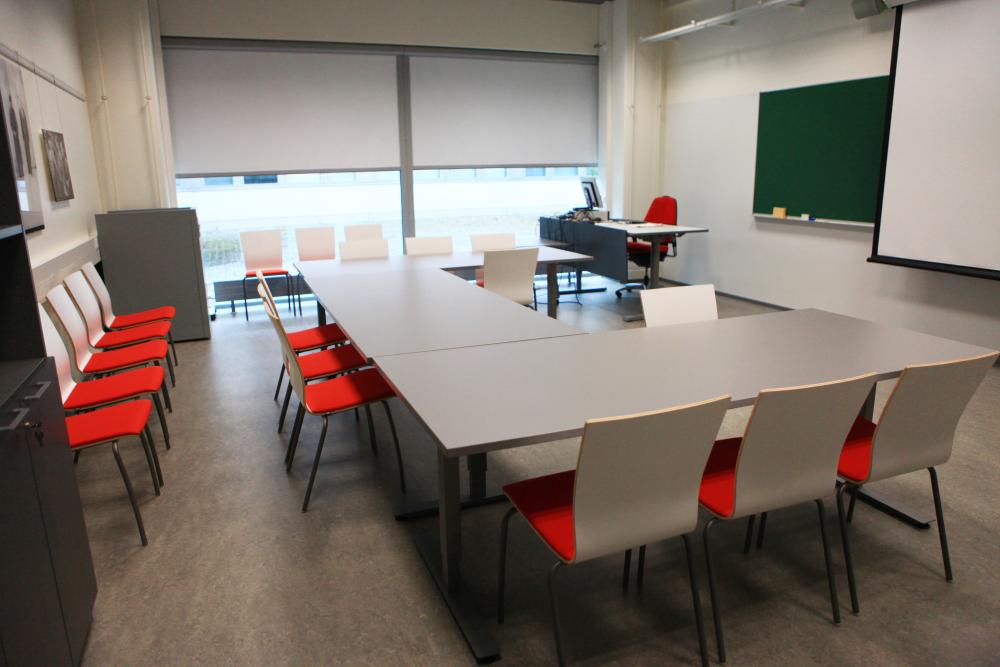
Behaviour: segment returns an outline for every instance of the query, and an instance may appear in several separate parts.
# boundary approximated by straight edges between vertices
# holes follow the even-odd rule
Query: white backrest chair
[[[345,234],[345,241],[375,240],[383,238],[383,227],[379,224],[366,224],[364,225],[355,225],[345,226],[344,230]]]
[[[484,254],[483,275],[483,286],[487,289],[523,305],[531,305],[534,300],[534,279],[537,268],[538,247],[511,250],[487,251]]]
[[[516,245],[515,233],[498,233],[496,234],[479,234],[470,236],[471,247],[473,252],[483,252],[493,250],[503,250],[514,249]]]
[[[990,368],[997,361],[998,353],[993,352],[975,357],[945,362],[907,366],[903,371],[883,409],[872,440],[870,482],[946,463],[951,455],[956,427],[969,402]]]
[[[73,362],[75,363],[77,372],[84,374],[84,369],[92,357],[93,353],[88,341],[88,332],[86,324],[73,302],[64,285],[59,284],[47,293],[46,298],[59,322],[73,345]]]
[[[830,495],[835,488],[838,462],[845,439],[875,382],[876,375],[872,373],[852,378],[796,387],[762,390],[757,397],[738,454],[733,516],[726,518],[735,518],[815,500]]]
[[[387,258],[389,254],[388,240],[380,239],[370,239],[341,242],[340,247],[341,259],[345,261],[354,260]]]
[[[411,256],[453,254],[453,241],[451,236],[434,236],[432,237],[409,237],[405,238],[405,244],[406,254]]]
[[[304,261],[323,260],[332,260],[336,258],[336,230],[332,227],[308,227],[295,229],[297,251],[299,259]]]
[[[54,323],[43,305],[39,302],[38,307],[46,354],[54,358],[56,369],[57,379],[59,384],[61,400],[65,402],[77,384],[73,374],[72,363],[68,350]]]
[[[646,327],[652,327],[701,321],[718,320],[718,315],[714,284],[702,284],[700,285],[680,286],[639,291]]]
[[[573,514],[575,541],[574,561],[584,561],[694,531],[698,520],[698,496],[703,471],[730,401],[730,396],[721,396],[703,402],[621,417],[591,420],[586,423],[579,451],[573,499]]]
[[[282,239],[280,230],[240,231],[240,238],[246,272],[250,272],[259,269],[279,269],[283,267]]]
[[[112,306],[111,297],[105,283],[97,271],[95,265],[91,262],[87,262],[82,267],[82,271],[87,281],[97,297],[100,307],[104,327],[110,329],[115,317]]]
[[[69,293],[83,317],[86,324],[89,344],[95,346],[104,334],[101,309],[96,295],[81,270],[67,276],[64,281],[66,287]]]
[[[257,290],[262,300],[264,309],[273,327],[278,338],[284,365],[294,392],[302,405],[305,405],[305,380],[299,364],[297,356],[294,352],[288,340],[287,335],[271,296],[262,276],[258,275],[258,283]]]

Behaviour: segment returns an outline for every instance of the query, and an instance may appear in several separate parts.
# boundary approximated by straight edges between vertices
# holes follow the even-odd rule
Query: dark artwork
[[[26,232],[41,230],[44,226],[38,200],[37,171],[32,148],[32,134],[29,126],[25,93],[20,66],[0,59],[0,112],[5,122],[22,221]]]
[[[73,199],[74,195],[63,134],[46,130],[41,130],[53,200],[57,202]]]

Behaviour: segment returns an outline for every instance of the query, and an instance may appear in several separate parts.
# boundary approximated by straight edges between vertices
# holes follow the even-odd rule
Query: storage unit
[[[82,660],[97,590],[90,549],[70,450],[54,363],[46,358],[5,130],[0,132],[0,278],[4,286],[0,298],[0,404],[0,650],[0,666],[79,664]]]
[[[169,304],[177,309],[172,325],[172,333],[175,341],[206,339],[211,336],[201,254],[199,228],[196,212],[189,208],[114,211],[96,216],[98,239],[104,277],[116,312],[136,312]]]

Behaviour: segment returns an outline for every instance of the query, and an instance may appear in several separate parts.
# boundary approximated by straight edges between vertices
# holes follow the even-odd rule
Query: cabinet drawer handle
[[[29,410],[26,408],[19,408],[14,411],[14,418],[7,424],[3,426],[0,426],[0,432],[4,432],[13,430],[16,427],[20,425],[22,419],[28,414]]]
[[[31,401],[39,399],[49,387],[52,381],[43,381],[34,384],[39,388],[36,392],[30,395],[23,396],[21,400],[27,401]]]

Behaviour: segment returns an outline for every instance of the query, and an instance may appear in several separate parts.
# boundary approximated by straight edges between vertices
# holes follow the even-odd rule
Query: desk
[[[593,262],[586,268],[592,272],[624,283],[628,282],[628,265],[626,242],[629,237],[635,237],[650,242],[654,248],[671,236],[676,244],[677,238],[686,234],[709,232],[707,228],[649,223],[636,223],[616,221],[593,223],[555,218],[540,218],[540,232],[543,237],[565,242],[568,250],[585,253],[593,258]],[[650,261],[650,288],[659,287],[659,262]],[[625,318],[630,321],[640,318]]]
[[[558,320],[543,316],[532,310],[444,271],[433,268],[414,268],[377,275],[367,273],[339,272],[338,268],[370,262],[347,262],[343,264],[317,261],[300,263],[299,268],[315,294],[321,310],[329,311],[357,348],[369,359],[401,354],[542,338],[577,335],[583,332]]]
[[[340,280],[349,275],[368,275],[370,280],[373,274],[387,274],[425,269],[436,269],[450,271],[479,268],[483,266],[483,253],[467,251],[450,254],[417,256],[395,255],[382,259],[344,261],[339,260],[299,261],[295,265],[319,300],[321,300],[314,281],[327,280]],[[552,318],[556,317],[558,302],[558,285],[556,272],[559,264],[569,264],[573,265],[590,262],[593,257],[551,246],[540,246],[538,257],[538,273],[546,273],[548,298],[547,313]],[[320,324],[325,323],[325,311],[319,307]],[[377,280],[394,280],[389,275]]]
[[[874,372],[882,379],[896,377],[906,365],[942,361],[987,353],[984,348],[822,311],[809,309],[653,328],[645,328],[377,358],[376,366],[438,442],[439,539],[417,545],[477,660],[494,659],[500,652],[487,621],[469,602],[462,585],[459,468],[460,457],[580,435],[587,419],[633,413],[685,404],[725,394],[732,395],[733,407],[752,404],[761,389],[822,382]],[[634,359],[654,359],[654,364],[636,367]],[[664,363],[664,350],[681,350]],[[469,378],[489,378],[482,382],[470,382]]]

